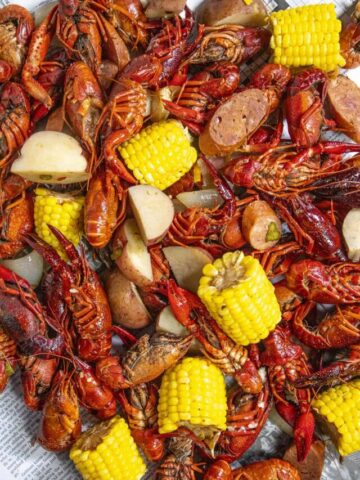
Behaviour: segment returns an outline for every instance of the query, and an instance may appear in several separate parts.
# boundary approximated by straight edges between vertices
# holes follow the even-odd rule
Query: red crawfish
[[[183,84],[177,98],[172,102],[163,99],[164,107],[174,116],[178,118],[190,129],[192,133],[199,135],[205,122],[207,121],[213,110],[221,100],[235,92],[240,80],[240,74],[237,66],[229,62],[219,62],[219,63],[211,65],[195,75]]]
[[[269,44],[271,36],[270,32],[264,28],[256,28],[250,27],[246,28],[236,25],[221,25],[223,26],[206,27],[201,41],[195,50],[186,61],[186,63],[195,64],[204,64],[222,61],[227,61],[236,64],[243,63],[252,58],[258,53],[267,48]]]
[[[295,388],[313,388],[325,386],[332,387],[349,381],[354,378],[359,377],[360,373],[360,349],[359,345],[353,345],[348,348],[346,353],[340,359],[316,372],[309,375],[305,375],[295,381]]]
[[[250,464],[244,467],[236,468],[233,472],[233,480],[256,480],[260,479],[273,480],[300,480],[300,475],[297,469],[292,465],[286,461],[275,458],[261,461]]]
[[[238,345],[225,334],[210,315],[198,296],[177,286],[174,280],[169,280],[168,285],[168,298],[173,312],[178,321],[199,341],[203,348],[203,352],[205,356],[222,370],[224,374],[232,375],[241,387],[245,393],[259,393],[262,388],[262,383],[261,378],[254,364],[248,356],[248,352],[245,347]]]
[[[284,321],[288,321],[292,319],[294,314],[299,306],[302,302],[301,297],[287,287],[285,280],[282,280],[274,285],[275,289],[275,294],[281,309],[282,318]]]
[[[177,74],[181,63],[186,55],[190,54],[195,48],[201,39],[203,32],[203,27],[195,22],[193,15],[189,9],[185,6],[185,19],[177,16],[172,20],[163,19],[160,32],[151,39],[145,54],[135,57],[124,69],[121,74],[121,78],[128,78],[139,83],[145,87],[157,88],[164,86],[170,82],[173,77]]]
[[[316,260],[306,259],[296,261],[292,264],[286,276],[287,286],[297,294],[307,299],[318,303],[333,304],[354,304],[360,301],[360,263],[355,263],[345,262],[332,265],[326,265]]]
[[[265,251],[253,250],[249,252],[250,255],[258,259],[268,278],[273,278],[285,274],[288,270],[293,262],[302,252],[302,247],[295,241],[285,241]]]
[[[16,344],[14,341],[6,332],[1,326],[0,329],[0,394],[4,391],[7,385],[10,376],[14,373],[16,366],[17,361],[16,348]]]
[[[54,279],[70,312],[75,332],[77,352],[83,360],[92,361],[105,357],[109,354],[111,347],[111,326],[112,322],[110,309],[106,295],[97,273],[91,269],[84,256],[83,251],[80,255],[73,245],[56,228],[48,226],[63,247],[71,263],[69,264],[62,260],[55,250],[35,235],[27,235],[26,240],[46,261],[52,268],[54,272]],[[54,304],[54,311],[58,311],[59,307]]]
[[[151,461],[159,461],[163,456],[165,452],[165,439],[161,437],[157,434],[157,399],[158,401],[157,388],[152,384],[146,384],[144,383],[127,390],[118,391],[118,396],[123,410],[127,417],[133,438],[137,444],[142,450],[146,456]]]
[[[295,75],[288,86],[286,98],[284,104],[285,114],[288,125],[289,132],[292,142],[298,146],[309,147],[319,142],[321,133],[321,128],[325,121],[324,114],[324,103],[327,93],[328,77],[322,70],[315,68],[308,68]]]
[[[360,66],[360,50],[359,46],[360,42],[360,1],[358,1],[353,12],[349,23],[343,29],[340,35],[340,41],[341,53],[346,61],[345,68],[355,68]]]
[[[46,449],[51,451],[58,452],[69,449],[80,435],[81,431],[81,420],[78,399],[71,381],[71,374],[63,369],[59,369],[54,377],[50,391],[46,399],[42,410],[41,421],[37,437],[37,441]]]
[[[232,189],[227,182],[216,170],[210,162],[205,159],[207,167],[213,179],[216,188],[224,201],[224,205],[211,208],[202,208],[198,207],[186,209],[182,212],[177,213],[167,234],[163,241],[163,245],[191,245],[200,247],[206,250],[210,253],[215,256],[219,255],[230,249],[234,249],[242,247],[246,242],[241,231],[239,221],[243,209],[249,203],[255,199],[254,195],[250,195],[241,200],[237,201]]]
[[[308,361],[302,347],[292,342],[288,328],[279,326],[264,340],[265,351],[261,353],[260,358],[262,364],[268,367],[268,371],[270,387],[273,394],[276,408],[278,412],[288,423],[294,427],[294,439],[297,450],[298,460],[303,461],[306,457],[310,449],[313,437],[315,425],[315,420],[310,408],[310,404],[313,394],[312,389],[294,389],[293,384],[297,379],[311,373]],[[295,402],[290,402],[287,398],[289,394],[293,396]]]
[[[281,146],[269,150],[263,154],[253,155],[244,154],[231,161],[223,170],[225,177],[235,185],[241,187],[253,188],[275,196],[286,196],[291,193],[297,193],[311,189],[311,184],[338,171],[341,167],[345,169],[349,166],[339,155],[352,152],[360,152],[360,145],[337,142],[322,142],[312,147],[306,148],[299,152],[291,146]],[[342,187],[338,183],[338,188]]]
[[[31,13],[26,9],[18,5],[12,4],[0,9],[0,83],[6,82],[19,73],[24,62],[27,49],[34,26],[34,22]]]
[[[47,337],[47,324],[52,323],[52,319],[47,316],[35,293],[28,282],[0,264],[0,325],[16,343],[18,348],[23,354],[28,355],[42,353],[60,355],[63,348],[63,339],[60,334],[51,339]]]
[[[308,194],[301,195],[291,195],[284,199],[274,199],[273,204],[275,205],[280,216],[287,224],[294,235],[295,239],[304,249],[306,253],[314,255],[322,259],[328,259],[334,261],[344,261],[346,257],[342,249],[341,238],[337,228],[332,222],[328,215],[322,212],[317,206],[313,204],[312,199]]]
[[[3,87],[0,94],[0,168],[3,172],[5,168],[11,161],[13,156],[21,147],[29,135],[30,123],[30,105],[28,97],[22,86],[14,82],[8,82]]]
[[[232,480],[233,476],[231,467],[227,461],[223,460],[217,460],[211,464],[204,474],[203,480]]]
[[[130,388],[140,384],[149,382],[157,378],[175,363],[181,359],[188,351],[192,342],[191,334],[184,338],[169,334],[163,334],[157,333],[150,336],[145,334],[137,340],[129,333],[125,332],[126,336],[131,339],[132,347],[120,358],[117,356],[109,356],[98,361],[96,365],[96,375],[104,384],[115,390]],[[120,338],[124,338],[122,333]]]
[[[33,229],[34,224],[33,207],[33,200],[31,194],[26,192],[31,183],[16,175],[10,174],[4,179],[0,179],[1,188],[0,199],[0,258],[10,258],[21,252],[26,244],[22,237],[25,234],[30,233]]]
[[[316,306],[313,302],[306,302],[296,308],[291,323],[291,327],[294,334],[301,342],[313,348],[318,350],[336,348],[344,348],[360,342],[360,305],[353,305],[342,306],[337,305],[335,310],[331,312],[326,312],[320,320],[310,326],[308,323],[309,316],[313,313]]]
[[[89,172],[93,173],[96,163],[97,156],[96,152],[95,135],[97,124],[100,118],[104,103],[103,93],[97,80],[90,68],[84,62],[75,62],[66,71],[63,101],[64,113],[74,132],[79,138],[81,142],[85,147],[89,155]]]
[[[19,355],[19,362],[21,370],[21,380],[23,391],[24,402],[27,407],[32,410],[41,410],[47,394],[51,386],[53,378],[56,372],[58,365],[58,358],[45,358],[41,356],[31,356]]]
[[[193,455],[194,451],[194,444],[191,438],[180,436],[170,438],[168,445],[169,454],[157,468],[155,479],[158,480],[196,480],[196,472],[202,473],[202,470],[199,465],[194,463]]]

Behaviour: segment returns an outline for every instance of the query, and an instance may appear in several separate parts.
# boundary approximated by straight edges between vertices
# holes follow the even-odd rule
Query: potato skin
[[[201,4],[197,11],[199,22],[211,26],[215,26],[229,24],[236,24],[249,27],[262,26],[266,24],[267,9],[261,0],[253,0],[250,5],[246,5],[243,0],[204,0]]]
[[[260,200],[256,200],[250,203],[244,210],[242,218],[242,232],[248,243],[254,248],[258,250],[265,250],[274,246],[279,241],[281,234],[281,222],[280,220],[267,202]],[[274,228],[280,233],[278,240],[267,241],[266,238],[270,224],[274,224]]]
[[[145,15],[151,19],[164,17],[166,15],[176,15],[182,12],[183,9],[185,8],[186,0],[150,0],[145,10]]]
[[[344,76],[340,75],[335,79],[330,80],[328,90],[328,96],[330,107],[330,111],[338,126],[347,130],[346,135],[348,136],[356,142],[360,143],[360,88],[351,80]]]
[[[266,120],[269,110],[269,105],[267,97],[263,91],[255,88],[251,88],[235,94],[230,97],[227,101],[220,105],[206,125],[204,130],[199,137],[199,146],[202,153],[206,155],[215,156],[226,156],[231,153],[236,151],[241,145],[246,144],[247,140],[262,124]]]
[[[136,290],[135,285],[131,282],[115,267],[106,277],[105,282],[105,287],[112,314],[113,322],[126,328],[137,329],[145,327],[150,324],[152,320]]]

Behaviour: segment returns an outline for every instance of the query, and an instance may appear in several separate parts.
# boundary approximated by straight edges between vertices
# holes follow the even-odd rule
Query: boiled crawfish
[[[156,480],[196,480],[196,472],[202,473],[202,470],[194,462],[193,458],[194,444],[192,439],[178,436],[170,439],[168,446],[170,453],[161,464],[156,471]]]
[[[206,480],[233,480],[233,475],[231,467],[227,461],[223,460],[217,460],[205,471],[203,479]]]
[[[307,318],[314,310],[316,304],[307,301],[296,309],[291,322],[291,327],[293,332],[298,339],[305,344],[315,349],[321,349],[342,348],[347,347],[360,341],[360,305],[337,306],[334,312],[328,313],[317,323],[315,327],[309,327],[306,322]]]
[[[261,28],[245,28],[241,26],[233,25],[221,25],[223,26],[207,27],[205,29],[204,36],[194,52],[190,55],[186,62],[192,64],[204,64],[222,61],[227,61],[236,64],[244,63],[255,55],[268,47],[270,41],[271,35],[267,29]]]
[[[238,468],[233,471],[233,480],[257,480],[261,478],[268,480],[301,480],[300,474],[296,468],[286,461],[275,458],[262,461]]]
[[[273,278],[286,273],[295,259],[297,258],[302,251],[302,247],[295,241],[285,241],[265,251],[252,250],[249,254],[258,259],[268,278]]]
[[[291,341],[288,328],[284,326],[278,326],[264,341],[265,351],[261,353],[260,358],[262,364],[268,367],[269,380],[275,403],[278,412],[288,423],[294,427],[294,438],[297,449],[298,460],[301,461],[305,459],[311,446],[315,425],[314,417],[310,409],[310,404],[313,393],[311,389],[294,389],[293,384],[297,379],[306,375],[310,374],[310,368],[305,354],[302,348]],[[286,397],[287,393],[295,396],[296,403],[291,403]]]
[[[340,263],[328,266],[318,261],[310,259],[304,259],[293,263],[290,268],[286,276],[287,286],[301,296],[309,300],[320,303],[331,304],[354,304],[360,301],[360,263]]]
[[[360,0],[356,4],[356,5],[350,21],[343,29],[340,35],[340,39],[341,53],[346,61],[345,68],[355,68],[360,65]]]
[[[150,461],[158,461],[163,457],[165,450],[164,439],[157,434],[157,413],[156,409],[157,401],[157,388],[152,384],[149,385],[144,383],[136,386],[128,390],[119,391],[118,395],[122,408],[126,415],[128,420],[132,435],[138,445]]]
[[[30,193],[26,193],[27,188],[32,184],[17,175],[11,174],[1,181],[0,206],[0,258],[9,258],[14,256],[20,252],[26,245],[21,235],[29,233],[33,230],[34,223],[33,212],[33,201]]]
[[[51,388],[43,406],[40,426],[37,441],[47,450],[58,452],[66,450],[72,446],[76,439],[80,436],[81,430],[81,421],[78,401],[77,396],[73,387],[70,374],[65,369],[59,369],[53,380]]]
[[[0,9],[0,83],[6,82],[11,78],[19,74],[23,65],[28,45],[34,26],[34,22],[32,16],[28,10],[18,5],[12,4],[4,7]]]
[[[0,394],[4,391],[7,385],[10,376],[14,373],[17,361],[16,350],[16,343],[12,339],[1,326],[0,328]]]
[[[30,121],[30,106],[28,97],[21,85],[13,82],[8,82],[3,87],[0,94],[0,168],[2,172],[12,159],[13,155],[19,150],[29,135]]]
[[[35,235],[28,235],[25,240],[44,258],[54,271],[54,279],[57,283],[63,300],[71,313],[77,350],[80,357],[85,360],[90,361],[105,357],[109,354],[111,347],[111,313],[107,298],[98,276],[89,266],[83,254],[79,254],[75,248],[55,227],[48,226],[63,247],[72,264],[68,264],[62,260],[55,250]],[[58,305],[54,305],[54,311],[62,310]],[[50,306],[54,299],[49,299]]]

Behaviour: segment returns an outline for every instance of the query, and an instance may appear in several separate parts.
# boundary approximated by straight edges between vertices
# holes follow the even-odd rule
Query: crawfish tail
[[[336,201],[338,200],[352,208],[360,207],[360,191],[359,187],[360,181],[360,167],[353,167],[329,176],[321,178],[312,184],[313,193],[317,196]]]

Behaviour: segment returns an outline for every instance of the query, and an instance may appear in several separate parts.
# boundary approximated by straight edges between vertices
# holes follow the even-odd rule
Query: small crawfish
[[[37,440],[42,446],[48,450],[58,452],[66,450],[72,446],[72,445],[80,435],[81,431],[81,422],[78,399],[71,381],[71,375],[61,368],[54,377],[50,391],[45,401],[42,411],[41,421]]]

